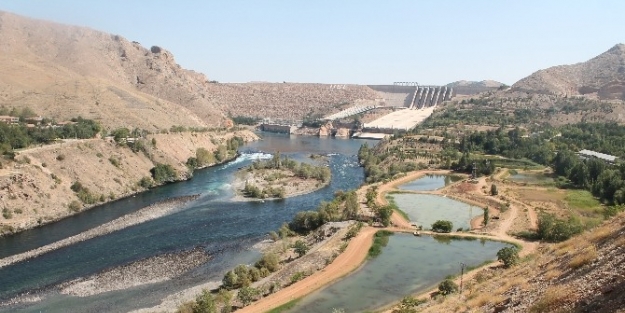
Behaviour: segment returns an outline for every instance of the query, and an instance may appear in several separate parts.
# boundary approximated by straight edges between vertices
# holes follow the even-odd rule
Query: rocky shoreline
[[[81,233],[38,248],[33,250],[0,259],[0,268],[29,259],[66,246],[100,236],[151,220],[170,214],[181,208],[184,204],[197,199],[200,195],[191,195],[172,198],[156,203],[129,214],[125,215],[114,220],[101,225]]]
[[[133,262],[128,264],[112,268],[88,277],[83,277],[63,283],[59,286],[61,294],[83,297],[99,294],[105,292],[124,289],[140,285],[154,283],[164,281],[178,276],[189,270],[194,268],[208,261],[210,257],[202,247],[193,248],[195,249],[179,252],[162,254]]]

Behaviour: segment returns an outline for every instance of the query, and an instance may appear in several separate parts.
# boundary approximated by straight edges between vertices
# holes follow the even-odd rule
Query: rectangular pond
[[[447,276],[460,273],[460,262],[468,266],[477,266],[488,260],[495,260],[497,251],[509,245],[500,242],[472,239],[454,239],[442,236],[434,237],[428,236],[416,237],[410,234],[396,234],[391,236],[387,245],[379,256],[367,262],[358,270],[341,280],[304,298],[293,308],[286,312],[328,313],[336,309],[341,309],[345,312],[360,312],[377,309],[389,305],[407,295],[426,291],[435,286]]]
[[[427,174],[424,176],[404,184],[398,186],[397,188],[401,190],[422,191],[431,191],[439,189],[449,185],[450,184],[457,181],[462,180],[462,177],[454,175],[445,175],[431,174]]]
[[[391,195],[398,207],[400,209],[407,214],[411,222],[416,222],[419,226],[423,226],[424,229],[430,229],[432,224],[438,220],[447,220],[453,222],[453,229],[455,230],[461,227],[466,230],[470,228],[470,220],[475,217],[483,214],[483,208],[466,204],[466,203],[442,196],[426,194],[392,194]]]

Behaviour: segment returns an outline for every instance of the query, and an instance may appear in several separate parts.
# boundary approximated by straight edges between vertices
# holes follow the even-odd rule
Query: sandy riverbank
[[[57,249],[100,236],[151,220],[170,214],[181,208],[187,202],[197,199],[200,195],[192,195],[173,198],[159,202],[96,227],[81,233],[53,243],[22,253],[0,259],[0,268],[32,258]]]

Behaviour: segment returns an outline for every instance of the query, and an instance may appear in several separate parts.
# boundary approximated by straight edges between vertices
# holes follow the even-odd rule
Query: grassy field
[[[294,299],[282,305],[265,312],[266,313],[280,313],[291,309],[302,299]]]

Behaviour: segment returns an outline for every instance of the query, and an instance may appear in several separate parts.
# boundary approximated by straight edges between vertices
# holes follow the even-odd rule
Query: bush
[[[237,295],[237,299],[239,299],[243,305],[243,306],[247,306],[248,305],[256,299],[260,294],[260,290],[250,287],[244,287],[239,290],[239,291]]]
[[[73,200],[68,206],[69,210],[71,210],[73,212],[79,212],[81,210],[82,206],[82,205],[79,201]]]
[[[518,248],[514,247],[504,247],[497,252],[497,257],[499,262],[500,261],[503,263],[504,267],[508,268],[518,264],[519,260]]]
[[[294,251],[298,254],[299,257],[301,257],[307,253],[310,248],[308,246],[305,242],[301,240],[297,240],[293,247],[294,247]]]
[[[575,235],[583,231],[583,227],[581,223],[578,219],[571,217],[567,220],[558,219],[552,214],[544,213],[539,216],[537,237],[545,241],[552,242],[558,242],[566,240]]]
[[[439,291],[439,293],[443,295],[447,295],[458,291],[458,285],[450,279],[445,279],[444,281],[440,283],[438,287]]]
[[[142,178],[141,179],[138,183],[139,186],[143,188],[149,188],[153,186],[153,182],[152,178],[146,176]]]
[[[60,154],[56,156],[56,160],[61,161],[63,161],[65,158],[66,157],[62,154]]]
[[[453,224],[451,221],[443,220],[438,220],[434,223],[433,223],[431,227],[432,231],[442,233],[449,233],[451,232],[453,228]]]
[[[260,269],[265,268],[271,272],[276,272],[279,268],[279,261],[278,256],[272,253],[264,253],[262,257],[258,262],[256,262],[255,266]]]
[[[116,158],[114,157],[110,157],[109,160],[109,162],[113,165],[118,168],[120,167],[120,161]]]
[[[167,164],[157,163],[155,167],[150,170],[150,172],[154,181],[160,184],[166,182],[172,182],[176,180],[177,174],[175,170],[171,165]]]

